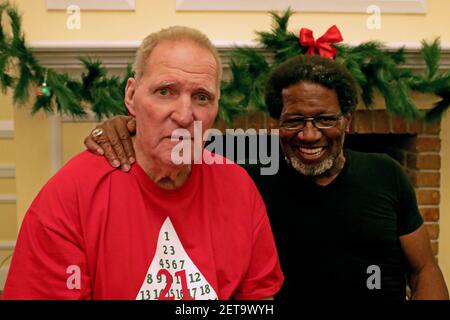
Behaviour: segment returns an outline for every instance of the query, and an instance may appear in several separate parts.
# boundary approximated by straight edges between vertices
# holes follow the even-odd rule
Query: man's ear
[[[124,102],[128,111],[129,111],[129,115],[136,116],[135,108],[134,103],[134,96],[137,84],[135,78],[130,77],[127,82],[125,90],[125,95]]]
[[[349,113],[345,115],[344,114],[345,120],[345,133],[349,133],[350,131],[350,127],[353,115],[353,112],[351,112]]]

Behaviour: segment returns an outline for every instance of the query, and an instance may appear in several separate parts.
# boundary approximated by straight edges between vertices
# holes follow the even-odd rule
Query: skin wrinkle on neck
[[[191,173],[191,165],[171,166],[165,165],[156,159],[150,156],[146,156],[140,148],[136,148],[136,140],[134,135],[132,138],[133,146],[136,151],[136,155],[137,161],[145,172],[153,182],[162,188],[172,190],[180,187],[186,182],[189,177]],[[141,161],[139,160],[145,159],[145,161]]]

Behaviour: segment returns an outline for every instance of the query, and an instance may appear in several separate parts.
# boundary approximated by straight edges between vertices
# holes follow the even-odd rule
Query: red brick
[[[413,170],[407,170],[408,174],[412,182],[415,187],[439,187],[440,185],[440,173],[438,172],[424,172]]]
[[[440,121],[435,121],[437,122],[427,123],[424,126],[424,132],[428,134],[434,134],[438,135],[440,133],[441,129],[441,125]]]
[[[253,112],[248,115],[247,124],[247,128],[250,128],[258,130],[261,129],[265,129],[266,127],[266,120],[265,122],[266,117],[264,113],[260,112]]]
[[[350,124],[349,133],[355,133],[356,131],[356,119],[354,115],[351,119]]]
[[[441,167],[441,162],[440,155],[430,155],[412,154],[408,154],[407,159],[407,166],[412,169],[434,169],[439,170]]]
[[[440,152],[441,146],[441,141],[439,138],[435,137],[420,137],[420,136],[415,139],[411,139],[408,146],[410,150],[410,151],[421,152]]]
[[[405,120],[397,117],[392,119],[392,129],[394,133],[406,133],[408,132],[407,128],[407,124]]]
[[[408,130],[409,133],[415,133],[419,134],[423,132],[423,125],[422,121],[418,120],[411,122],[408,125],[409,129]]]
[[[436,208],[419,208],[421,214],[424,220],[424,221],[433,222],[437,222],[439,219],[440,214],[439,209],[439,207],[434,207]]]
[[[416,193],[417,201],[419,205],[439,205],[440,197],[440,192],[437,190],[420,190],[420,189],[416,191]]]
[[[370,111],[366,110],[360,110],[355,112],[355,121],[356,119],[355,127],[355,131],[358,133],[371,133],[373,132],[372,119],[372,114]]]
[[[270,129],[278,129],[279,127],[279,120],[271,117],[270,116],[267,120],[267,127]]]
[[[430,223],[432,224],[425,224],[426,229],[431,240],[435,240],[438,239],[439,235],[439,225],[435,223]]]
[[[438,241],[431,241],[430,243],[433,253],[434,256],[438,255],[439,251],[439,246]]]
[[[226,124],[224,120],[220,119],[221,120],[216,120],[212,127],[213,128],[217,129],[221,131],[223,133],[225,132]]]
[[[389,133],[391,132],[390,123],[390,117],[386,112],[385,110],[377,110],[373,111],[373,117],[374,133]]]
[[[247,115],[245,114],[246,115],[241,115],[236,117],[233,119],[233,123],[229,125],[227,125],[227,128],[237,128],[245,130],[247,129]]]

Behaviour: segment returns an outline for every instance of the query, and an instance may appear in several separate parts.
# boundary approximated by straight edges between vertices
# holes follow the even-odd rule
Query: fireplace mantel
[[[45,67],[55,69],[59,71],[67,71],[77,73],[83,69],[83,64],[77,59],[81,56],[92,56],[101,60],[106,68],[112,72],[118,73],[123,71],[129,63],[133,62],[136,51],[140,44],[140,41],[129,41],[119,42],[97,41],[69,42],[65,41],[57,42],[41,42],[30,42],[29,46],[35,55]],[[406,60],[405,67],[409,68],[415,71],[419,72],[424,69],[425,65],[420,52],[420,43],[405,43],[389,42],[385,44],[388,50],[394,50],[404,47]],[[213,41],[219,52],[226,74],[229,59],[227,54],[236,46],[247,46],[257,48],[256,43],[243,41],[232,42],[228,41]],[[450,44],[443,44],[441,56],[441,70],[450,70]],[[265,55],[270,56],[270,52],[261,48],[260,52]]]

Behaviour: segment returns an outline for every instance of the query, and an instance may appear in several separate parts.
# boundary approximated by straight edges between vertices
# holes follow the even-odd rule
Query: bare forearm
[[[442,273],[437,264],[431,264],[431,265],[424,267],[419,273],[415,274],[411,274],[410,279],[410,283],[412,294],[412,300],[449,300],[449,294]]]

